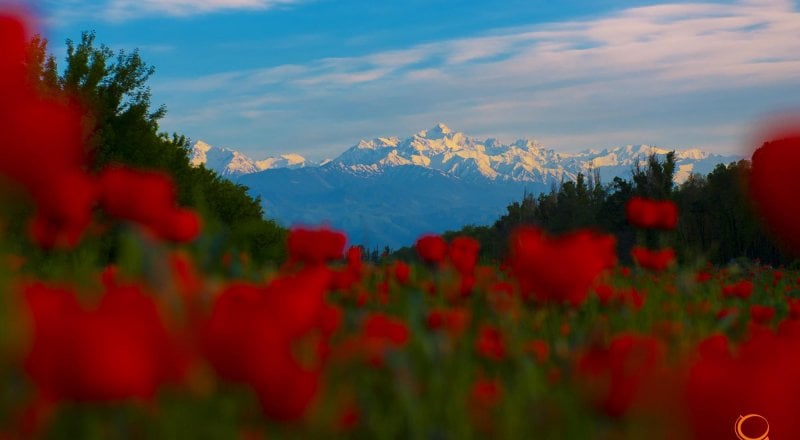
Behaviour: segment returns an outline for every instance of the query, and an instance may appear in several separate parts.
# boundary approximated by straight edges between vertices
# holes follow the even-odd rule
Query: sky
[[[511,142],[520,138],[535,139],[548,148],[567,151],[646,143],[666,148],[701,148],[722,154],[737,154],[748,148],[755,127],[777,114],[800,110],[800,0],[670,1],[628,0],[505,0],[499,3],[476,0],[89,0],[27,0],[38,13],[52,52],[63,59],[66,39],[80,40],[81,31],[94,30],[98,41],[116,50],[139,50],[143,59],[157,70],[150,82],[153,104],[168,107],[159,128],[214,145],[232,147],[257,159],[292,152],[317,160],[334,157],[363,138],[398,136],[403,138],[441,122],[468,135]]]

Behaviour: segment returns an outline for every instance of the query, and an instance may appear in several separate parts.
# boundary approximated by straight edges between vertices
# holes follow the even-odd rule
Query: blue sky
[[[479,137],[497,137],[508,142],[526,136],[563,152],[645,142],[668,148],[699,147],[722,153],[741,152],[756,124],[775,113],[800,108],[800,5],[794,0],[746,0],[709,2],[606,0],[590,1],[508,0],[501,2],[441,0],[369,1],[325,0],[39,0],[34,2],[43,19],[43,31],[56,55],[63,56],[65,38],[78,39],[82,30],[96,30],[97,40],[115,49],[139,49],[144,60],[158,69],[151,82],[154,104],[165,104],[169,111],[160,128],[216,145],[233,147],[258,158],[295,151],[312,159],[332,157],[363,138],[394,135],[404,137],[442,121],[454,129]]]

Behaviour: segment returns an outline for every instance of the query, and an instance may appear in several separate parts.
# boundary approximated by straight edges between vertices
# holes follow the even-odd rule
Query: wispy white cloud
[[[111,0],[102,12],[105,17],[112,20],[122,20],[144,16],[154,16],[165,14],[176,16],[186,16],[226,10],[264,10],[298,3],[305,0]]]
[[[792,0],[742,0],[732,4],[704,3],[681,3],[632,8],[591,20],[561,22],[494,32],[490,35],[442,41],[356,57],[327,58],[304,64],[228,73],[186,80],[182,89],[220,100],[267,95],[280,98],[280,109],[294,108],[304,115],[303,121],[318,120],[318,130],[329,129],[343,134],[352,126],[351,136],[396,133],[441,119],[477,131],[498,130],[578,142],[595,137],[599,142],[620,140],[608,133],[639,135],[668,140],[671,134],[677,143],[722,143],[733,136],[731,129],[716,129],[709,123],[727,127],[773,105],[786,105],[787,99],[774,92],[780,88],[800,90],[800,14]],[[282,130],[301,123],[279,118],[261,124],[262,130]],[[277,109],[274,101],[257,108],[241,106],[242,118]],[[667,115],[657,108],[666,104],[675,114]],[[226,116],[233,118],[237,110],[226,105]],[[747,108],[736,108],[732,103],[749,102]],[[705,138],[700,132],[701,124],[709,129]],[[227,90],[224,98],[213,95],[220,90]],[[373,132],[357,132],[370,125]],[[687,129],[676,135],[682,123]],[[630,138],[628,142],[651,141]]]
[[[266,10],[287,7],[312,0],[44,0],[48,14],[47,22],[51,25],[58,25],[78,19],[90,18],[113,22],[128,21],[126,20],[168,16],[183,17],[219,12],[242,10]]]

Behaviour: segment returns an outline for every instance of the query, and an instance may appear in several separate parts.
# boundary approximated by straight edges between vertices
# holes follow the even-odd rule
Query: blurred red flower
[[[205,354],[221,378],[247,383],[255,390],[265,415],[278,420],[296,420],[304,415],[317,393],[323,361],[319,354],[324,353],[325,337],[339,324],[323,301],[326,289],[330,281],[329,271],[323,268],[309,268],[291,276],[277,278],[265,287],[242,283],[229,285],[217,298],[203,332],[203,345]],[[316,348],[317,359],[300,359],[295,356],[294,347],[315,330],[323,335]]]
[[[774,308],[772,307],[760,305],[750,305],[750,313],[752,321],[756,324],[763,325],[769,324],[769,323],[774,317],[776,312]]]
[[[160,172],[140,170],[115,165],[105,168],[99,176],[100,193],[99,195],[101,206],[108,215],[114,218],[134,222],[142,226],[158,238],[178,242],[187,242],[195,238],[200,232],[199,218],[193,211],[178,208],[176,204],[174,183],[168,175]]]
[[[406,263],[402,261],[396,261],[393,266],[394,272],[394,276],[397,281],[400,285],[408,285],[410,278],[410,266]]]
[[[343,269],[332,272],[332,289],[337,290],[348,290],[361,281],[362,276],[364,271],[362,257],[362,248],[359,246],[353,246],[347,249],[346,256],[347,265]]]
[[[361,341],[362,348],[365,350],[368,362],[374,366],[383,366],[387,350],[391,348],[399,348],[405,346],[409,339],[410,334],[406,323],[399,319],[380,313],[373,313],[365,319],[362,326]]]
[[[45,248],[75,246],[90,223],[92,210],[96,201],[94,180],[87,174],[88,157],[84,143],[85,137],[82,122],[85,112],[71,96],[50,90],[45,94],[29,79],[28,46],[29,31],[22,19],[4,14],[0,18],[0,95],[0,119],[3,123],[3,146],[0,150],[0,174],[19,184],[36,203],[36,217],[29,222],[29,233],[35,242]]]
[[[26,74],[25,63],[28,53],[27,46],[27,42],[30,36],[26,25],[21,17],[7,12],[0,12],[0,52],[4,54],[0,59],[0,85],[4,94],[19,91],[16,87],[23,82]]]
[[[594,287],[594,291],[601,305],[607,305],[616,297],[616,293],[612,287],[606,284],[601,284]]]
[[[443,263],[448,253],[448,248],[447,244],[443,238],[437,235],[426,235],[421,237],[416,241],[415,246],[418,254],[425,263],[436,265]]]
[[[462,274],[468,274],[473,272],[478,259],[478,254],[480,245],[478,241],[470,237],[463,236],[459,236],[452,239],[450,243],[448,255],[451,262],[458,272]]]
[[[678,210],[677,206],[673,201],[667,200],[656,200],[640,197],[632,197],[626,205],[626,215],[629,223],[638,228],[671,230],[676,227],[678,219]]]
[[[160,219],[160,223],[153,229],[158,237],[164,240],[176,243],[186,243],[195,239],[201,233],[201,220],[197,212],[191,209],[179,208],[175,208]]]
[[[488,379],[478,379],[473,383],[470,394],[470,402],[471,406],[483,409],[489,409],[499,404],[502,398],[502,386],[498,380]]]
[[[454,308],[450,309],[434,309],[429,312],[426,318],[426,326],[431,330],[438,330],[442,329],[447,331],[453,338],[459,337],[466,329],[469,323],[470,315],[469,310],[465,308]]]
[[[789,298],[787,300],[789,311],[788,319],[800,320],[800,299],[793,299]]]
[[[402,346],[407,343],[409,336],[409,332],[405,323],[401,320],[384,314],[374,313],[367,317],[363,324],[363,334],[367,339],[384,340],[389,342],[395,346]]]
[[[630,251],[635,263],[644,268],[657,272],[664,271],[675,262],[676,257],[675,252],[672,248],[666,248],[658,250],[651,250],[640,246],[636,246]]]
[[[187,368],[186,352],[180,349],[163,322],[155,302],[136,285],[110,285],[95,309],[86,309],[78,303],[72,290],[52,288],[40,283],[24,286],[23,293],[32,319],[33,329],[33,342],[25,361],[25,369],[43,396],[57,400],[92,401],[107,401],[136,398],[151,399],[162,384],[181,380]]]
[[[336,425],[337,430],[341,432],[350,432],[357,426],[361,417],[361,412],[355,403],[351,403],[346,405],[345,405],[339,409]]]
[[[792,127],[792,131],[777,134],[775,139],[765,143],[753,153],[749,178],[749,189],[759,213],[772,231],[780,238],[781,242],[796,253],[800,253],[800,224],[797,220],[800,216],[800,205],[798,201],[798,194],[800,190],[795,175],[795,166],[800,160],[800,133],[796,127]]]
[[[737,307],[726,307],[721,309],[717,312],[715,316],[717,320],[722,320],[730,318],[734,318],[738,316],[739,311]]]
[[[800,340],[796,337],[776,337],[770,332],[757,332],[740,347],[738,354],[733,354],[728,346],[727,338],[722,335],[714,335],[699,345],[697,358],[690,367],[685,385],[686,411],[695,439],[730,438],[732,424],[741,416],[747,414],[758,414],[769,422],[769,438],[793,438],[800,429],[800,420],[797,416],[797,410],[800,406],[800,377],[796,373],[800,367]]]
[[[713,277],[709,272],[700,270],[695,277],[695,281],[699,283],[704,283],[711,280]]]
[[[475,342],[475,346],[478,353],[484,357],[496,361],[500,361],[504,359],[506,355],[506,345],[501,331],[496,327],[486,324],[482,324],[479,329]]]
[[[301,227],[292,228],[287,239],[287,245],[290,263],[302,263],[308,265],[316,265],[342,258],[347,238],[342,232],[337,231],[324,227],[317,229],[313,229]]]
[[[590,288],[600,274],[616,265],[615,245],[616,241],[614,237],[583,230],[553,238],[546,236],[541,230],[531,227],[523,227],[516,230],[512,236],[510,250],[510,261],[512,272],[519,283],[523,297],[527,298],[534,297],[540,301],[566,302],[575,305],[581,304],[585,299]]]
[[[648,381],[655,377],[665,358],[666,349],[661,341],[651,336],[623,333],[614,337],[607,348],[593,347],[580,357],[577,366],[578,380],[587,390],[594,405],[611,417],[622,417],[640,396]]]
[[[545,341],[541,339],[533,339],[535,340],[528,341],[525,345],[524,350],[528,353],[532,354],[539,363],[545,362],[549,358],[550,352],[550,348],[549,344]]]
[[[492,416],[493,410],[502,402],[503,396],[503,388],[500,380],[480,377],[473,382],[469,392],[467,406],[469,413],[469,420],[477,430],[483,432],[486,437],[492,438],[498,436],[493,434],[493,428],[496,422]]]
[[[724,297],[736,297],[744,299],[748,299],[752,295],[754,286],[752,281],[748,280],[742,280],[736,283],[723,286],[722,293]]]

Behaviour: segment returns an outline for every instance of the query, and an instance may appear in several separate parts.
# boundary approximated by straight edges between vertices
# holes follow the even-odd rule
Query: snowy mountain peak
[[[199,141],[193,146],[191,151],[190,158],[190,164],[196,167],[201,165],[207,163],[208,159],[207,154],[213,147],[205,142]]]
[[[205,153],[209,151],[209,150],[213,148],[212,146],[202,141],[197,141],[193,147],[193,151],[200,153]]]
[[[448,126],[443,123],[439,122],[431,129],[418,132],[417,136],[424,138],[434,140],[442,139],[453,132]]]
[[[364,139],[359,141],[354,148],[364,150],[377,150],[379,149],[395,147],[399,141],[399,139],[395,137],[381,137],[370,140]]]
[[[538,150],[543,148],[539,143],[534,140],[526,139],[520,139],[511,144],[512,147],[516,147],[525,150],[529,151]],[[494,139],[491,140],[495,141]],[[502,144],[499,145],[502,146]]]
[[[314,165],[298,154],[291,153],[282,155],[278,157],[269,157],[263,160],[255,160],[237,151],[222,147],[215,147],[202,141],[197,141],[193,146],[190,153],[190,164],[196,167],[202,165],[224,176],[239,176],[269,169],[282,168],[300,168]]]
[[[281,158],[286,160],[290,166],[296,166],[304,164],[307,160],[302,156],[298,155],[298,154],[291,153],[289,154],[284,154],[280,156]]]
[[[696,148],[692,148],[694,149],[689,149],[678,152],[675,153],[678,158],[688,159],[701,160],[706,158],[710,155],[708,153]]]

